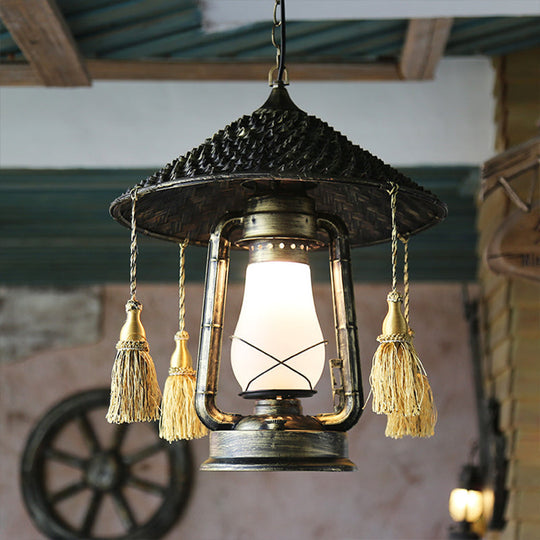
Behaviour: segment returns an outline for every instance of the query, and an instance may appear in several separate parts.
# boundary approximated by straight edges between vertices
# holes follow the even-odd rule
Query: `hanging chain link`
[[[183,242],[179,244],[179,332],[185,332],[185,250],[190,240],[186,238]]]
[[[281,45],[276,38],[276,31],[281,25],[281,20],[278,19],[278,9],[280,6],[280,0],[275,0],[273,12],[273,24],[272,28],[271,37],[272,43],[276,50],[276,64],[275,68],[278,69],[279,65],[281,53]]]
[[[136,300],[136,269],[138,249],[137,243],[136,224],[136,212],[137,190],[136,188],[131,191],[132,208],[131,217],[131,233],[130,256],[130,292],[131,300]]]
[[[285,33],[284,29],[285,23],[283,16],[284,14],[284,0],[275,0],[273,11],[273,24],[271,34],[271,41],[276,50],[275,66],[270,69],[268,76],[269,85],[273,86],[275,82],[281,82],[287,86],[289,83],[288,74],[284,64],[284,59],[281,55],[285,45],[284,39]],[[274,72],[278,72],[277,80],[274,79]],[[277,34],[278,28],[280,31],[279,41],[277,38]],[[278,15],[278,11],[281,7],[279,18]]]

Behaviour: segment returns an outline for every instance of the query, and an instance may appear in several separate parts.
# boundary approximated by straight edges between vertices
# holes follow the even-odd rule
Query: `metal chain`
[[[138,250],[136,228],[136,210],[137,190],[136,188],[131,191],[132,208],[131,219],[131,233],[130,256],[130,292],[131,300],[136,300],[136,267]]]
[[[185,250],[190,240],[186,238],[183,242],[179,244],[179,332],[183,332],[185,329]]]
[[[285,6],[285,0],[275,0],[273,11],[273,23],[271,35],[272,44],[276,50],[276,60],[275,67],[271,68],[269,72],[269,84],[272,85],[277,82],[288,84],[288,76],[285,64],[286,40]],[[273,75],[277,69],[277,79],[275,82]],[[278,20],[278,8],[280,8],[280,14]],[[279,39],[277,39],[277,31],[279,29]]]
[[[280,7],[280,0],[275,0],[273,12],[273,23],[271,35],[272,44],[276,50],[276,68],[280,68],[279,67],[281,52],[281,47],[280,43],[276,39],[276,30],[281,26],[281,22],[278,18],[277,11],[278,13],[278,7]]]
[[[389,193],[391,199],[390,203],[391,207],[392,231],[392,290],[394,293],[397,289],[397,264],[398,242],[398,234],[396,220],[397,198],[398,186],[394,183]]]

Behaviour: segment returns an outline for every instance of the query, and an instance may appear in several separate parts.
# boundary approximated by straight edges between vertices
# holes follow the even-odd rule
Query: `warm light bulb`
[[[320,377],[325,363],[325,350],[322,333],[314,306],[310,267],[304,263],[284,261],[253,262],[247,266],[243,303],[232,343],[231,354],[232,368],[243,392],[259,392],[277,390],[312,390]],[[280,365],[278,360],[285,363]]]
[[[451,493],[449,503],[449,509],[451,517],[457,522],[464,521],[471,523],[473,523],[481,517],[483,510],[483,498],[481,492],[474,490],[469,490],[461,488],[456,488]]]

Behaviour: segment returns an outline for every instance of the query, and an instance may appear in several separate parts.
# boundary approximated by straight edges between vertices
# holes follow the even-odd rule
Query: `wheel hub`
[[[89,485],[96,489],[106,491],[110,490],[117,486],[121,481],[123,469],[123,465],[115,454],[110,452],[99,452],[93,456],[89,461],[86,473],[86,479]]]

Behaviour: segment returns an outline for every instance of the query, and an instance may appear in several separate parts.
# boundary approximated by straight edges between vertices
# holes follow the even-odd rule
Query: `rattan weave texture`
[[[206,245],[212,225],[227,212],[243,212],[247,199],[257,187],[305,187],[307,195],[315,199],[316,212],[340,216],[348,228],[352,246],[368,245],[389,240],[391,235],[389,196],[387,192],[393,183],[400,185],[397,220],[400,234],[413,234],[442,220],[446,215],[446,207],[437,197],[376,157],[351,142],[343,135],[321,120],[302,111],[294,105],[283,85],[273,88],[268,101],[252,114],[243,116],[185,155],[176,159],[138,184],[137,228],[147,234],[178,242],[188,236],[192,243]],[[111,215],[120,222],[129,225],[130,198],[127,192],[111,204]]]

